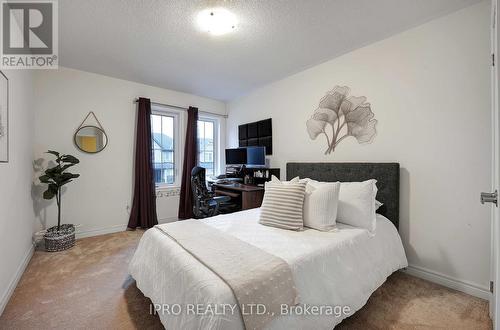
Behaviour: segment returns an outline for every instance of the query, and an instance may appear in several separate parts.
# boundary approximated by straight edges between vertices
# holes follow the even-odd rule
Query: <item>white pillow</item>
[[[307,183],[303,209],[304,226],[323,231],[330,231],[335,229],[336,224],[337,210],[339,198],[340,182],[320,182],[312,180],[308,180]]]
[[[276,176],[272,175],[271,178],[271,182],[276,183],[280,183],[284,184],[295,183],[299,182],[299,177],[295,177],[289,181],[280,181]],[[303,181],[301,180],[300,180],[301,183]]]
[[[367,229],[372,233],[374,233],[376,228],[376,209],[375,200],[377,192],[376,180],[373,179],[362,182],[342,182],[340,187],[339,200],[337,215],[337,222],[339,222],[353,226]]]

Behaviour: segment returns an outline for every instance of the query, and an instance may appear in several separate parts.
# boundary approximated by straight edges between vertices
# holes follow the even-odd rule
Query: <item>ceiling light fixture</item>
[[[198,25],[202,31],[208,32],[213,35],[217,36],[221,35],[226,34],[235,30],[237,22],[236,16],[229,11],[223,8],[215,8],[213,9],[206,9],[200,12],[197,17],[197,21]]]

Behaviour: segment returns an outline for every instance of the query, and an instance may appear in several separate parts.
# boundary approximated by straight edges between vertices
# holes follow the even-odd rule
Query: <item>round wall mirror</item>
[[[76,146],[82,151],[88,153],[97,153],[103,151],[107,145],[108,141],[107,136],[103,129],[95,126],[81,126],[76,132],[74,136],[74,141]]]

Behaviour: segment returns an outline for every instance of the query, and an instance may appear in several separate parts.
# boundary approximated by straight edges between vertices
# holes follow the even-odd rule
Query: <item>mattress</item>
[[[376,235],[372,236],[367,230],[339,224],[336,231],[325,232],[309,229],[298,232],[265,226],[258,224],[259,208],[200,220],[209,225],[285,260],[290,265],[299,296],[300,305],[293,309],[287,308],[268,325],[266,329],[330,329],[362,307],[374,291],[395,271],[408,265],[399,234],[393,224],[381,215],[377,215]],[[153,228],[145,232],[129,267],[129,272],[136,281],[138,287],[153,303],[150,310],[156,310],[164,326],[169,329],[245,329],[232,291],[225,282],[157,228]]]

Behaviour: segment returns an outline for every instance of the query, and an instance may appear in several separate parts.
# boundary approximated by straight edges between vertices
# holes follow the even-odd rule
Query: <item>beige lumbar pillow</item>
[[[284,229],[295,230],[299,230],[303,229],[303,206],[306,187],[306,182],[299,182],[299,178],[295,178],[287,182],[282,182],[273,177],[272,181],[265,183],[265,192],[263,202],[260,211],[260,216],[259,223],[264,225],[276,227]]]

